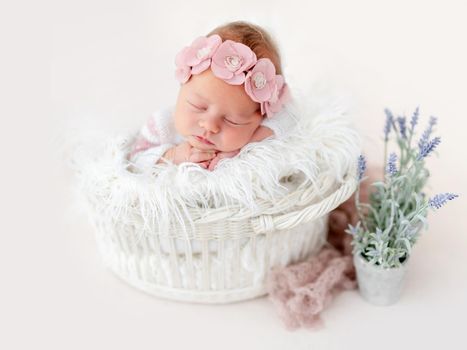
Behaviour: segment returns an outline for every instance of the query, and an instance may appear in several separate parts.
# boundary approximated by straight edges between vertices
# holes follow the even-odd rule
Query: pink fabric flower
[[[271,118],[273,115],[281,110],[282,106],[290,100],[290,93],[288,87],[284,82],[284,79],[282,75],[276,75],[275,79],[276,81],[276,88],[273,93],[269,101],[264,101],[266,102],[261,103],[261,113],[266,114],[268,118]]]
[[[211,69],[214,75],[224,80],[228,83],[234,85],[241,85],[245,80],[245,71],[252,67],[257,61],[256,54],[246,45],[229,40],[225,40],[219,47],[212,57]]]
[[[258,60],[256,55],[247,45],[230,40],[223,41],[219,35],[215,34],[209,37],[198,37],[191,45],[184,48],[178,53],[175,59],[176,67],[175,75],[178,81],[183,84],[187,82],[193,74],[199,74],[210,68],[215,76],[232,85],[239,85],[244,84],[245,91],[254,102],[260,103],[261,113],[269,118],[279,111],[290,98],[289,90],[283,79],[282,75],[276,75],[275,66],[269,58],[262,58]]]
[[[186,56],[186,63],[192,67],[192,74],[199,74],[205,70],[208,69],[211,63],[211,58],[221,43],[222,41],[221,37],[216,34],[209,37],[198,37],[191,45],[187,51]]]
[[[193,41],[193,43],[189,46],[184,48],[176,57],[176,64],[177,68],[176,73],[176,77],[181,83],[185,83],[190,78],[192,74],[200,74],[211,66],[211,58],[223,40],[219,35],[213,35],[209,37],[199,37]]]
[[[245,79],[245,90],[247,94],[251,97],[253,101],[261,103],[270,100],[273,96],[273,94],[276,89],[276,79],[275,68],[273,64],[270,59],[266,58],[260,58],[257,62],[253,69],[248,72]]]
[[[178,81],[183,84],[187,82],[191,76],[191,67],[186,64],[185,61],[186,54],[189,48],[187,47],[186,47],[180,51],[176,56],[175,61],[176,67],[175,76]]]

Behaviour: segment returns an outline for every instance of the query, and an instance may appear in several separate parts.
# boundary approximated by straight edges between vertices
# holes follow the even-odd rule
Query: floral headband
[[[199,74],[210,68],[215,76],[232,85],[244,85],[246,92],[253,101],[260,103],[262,115],[266,114],[269,118],[279,111],[290,98],[288,87],[285,83],[282,75],[276,75],[275,66],[269,58],[262,58],[258,60],[256,54],[246,45],[230,40],[222,41],[221,37],[216,34],[208,37],[201,36],[194,40],[191,46],[185,47],[177,54],[175,61],[177,68],[175,74],[178,81],[183,84],[187,82],[192,75]]]

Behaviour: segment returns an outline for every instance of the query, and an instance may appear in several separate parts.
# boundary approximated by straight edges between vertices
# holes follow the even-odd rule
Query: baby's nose
[[[207,118],[199,121],[199,126],[200,126],[208,131],[213,133],[217,133],[219,131],[219,127],[217,121],[213,118]]]

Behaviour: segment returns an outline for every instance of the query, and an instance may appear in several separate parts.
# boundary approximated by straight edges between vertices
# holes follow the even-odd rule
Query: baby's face
[[[174,113],[175,127],[178,133],[184,137],[193,147],[202,150],[216,150],[226,152],[237,150],[247,144],[263,119],[260,113],[259,104],[251,100],[244,90],[244,85],[231,85],[214,76],[212,70],[208,69],[201,74],[192,76],[189,81],[181,86]]]

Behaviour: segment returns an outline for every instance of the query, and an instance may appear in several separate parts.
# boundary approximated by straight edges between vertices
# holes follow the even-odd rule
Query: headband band
[[[210,68],[213,74],[227,83],[233,85],[239,85],[244,84],[245,91],[254,102],[260,103],[261,113],[269,118],[279,111],[290,98],[289,89],[282,76],[276,74],[275,66],[269,58],[262,58],[258,60],[256,55],[247,45],[229,40],[223,42],[219,35],[215,34],[208,37],[199,37],[189,46],[183,48],[177,55],[175,59],[176,69],[175,75],[178,81],[182,84],[186,83],[192,75],[197,75]]]

